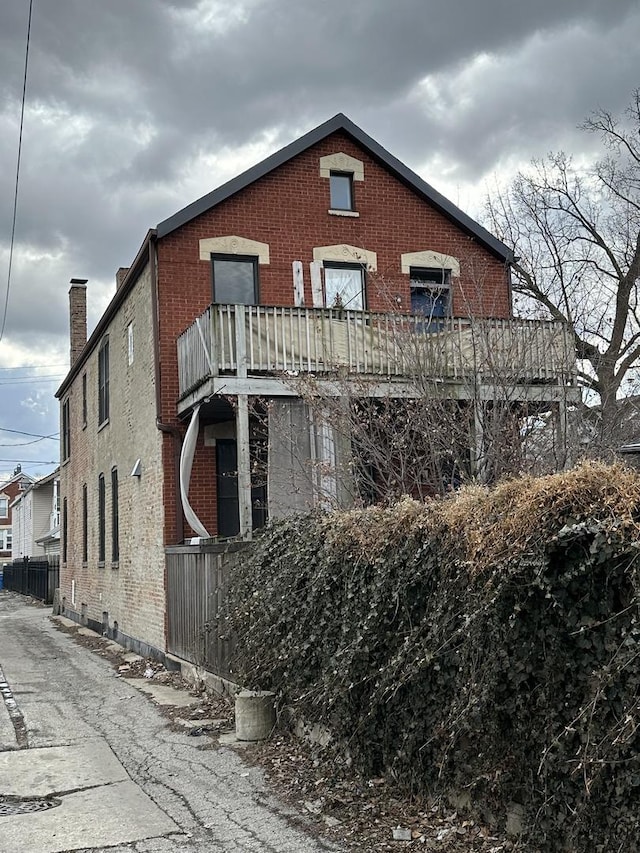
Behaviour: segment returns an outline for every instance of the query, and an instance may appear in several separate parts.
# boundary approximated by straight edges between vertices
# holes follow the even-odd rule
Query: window
[[[338,172],[330,171],[330,203],[331,209],[340,210],[354,210],[353,197],[353,175],[349,173]]]
[[[131,366],[134,360],[134,326],[132,321],[127,327],[127,338],[128,360],[128,365]]]
[[[410,273],[411,301],[411,313],[418,314],[437,320],[447,318],[451,313],[450,282],[451,273],[448,269],[411,268]]]
[[[347,309],[360,310],[364,309],[364,270],[361,264],[344,264],[325,262],[324,267],[324,298],[326,307],[342,307]]]
[[[88,561],[88,494],[87,485],[85,482],[82,489],[82,558],[84,564]]]
[[[98,559],[99,563],[104,563],[105,559],[105,514],[106,504],[105,481],[104,476],[101,472],[98,479]]]
[[[109,341],[106,337],[102,343],[98,355],[98,399],[99,403],[98,422],[100,426],[109,419]]]
[[[228,255],[212,254],[213,302],[221,304],[257,304],[258,298],[258,258],[251,256]]]
[[[68,397],[63,403],[62,408],[62,461],[64,462],[70,458],[70,401]]]
[[[5,528],[0,530],[0,551],[10,551],[12,546],[12,528]]]
[[[63,500],[62,521],[62,562],[66,564],[67,560],[68,519],[67,506],[67,499],[66,496]]]
[[[87,424],[87,376],[85,372],[82,376],[82,421],[83,429]]]
[[[9,512],[9,499],[6,497],[0,497],[0,518],[8,518]]]
[[[119,559],[119,517],[118,494],[118,476],[117,469],[113,468],[111,472],[112,509],[112,553],[111,558],[113,563],[117,563]]]

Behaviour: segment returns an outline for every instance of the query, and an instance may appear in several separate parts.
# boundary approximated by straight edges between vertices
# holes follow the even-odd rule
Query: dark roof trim
[[[99,320],[94,330],[76,361],[71,367],[65,378],[55,394],[56,398],[61,399],[67,391],[74,379],[78,375],[85,364],[89,356],[101,339],[114,316],[136,281],[149,259],[149,249],[151,242],[155,239],[156,233],[154,229],[150,229],[147,234],[125,278]]]
[[[402,182],[417,193],[468,234],[476,239],[500,260],[509,261],[513,260],[513,252],[509,248],[451,202],[385,149],[344,115],[340,113],[208,194],[192,203],[159,224],[156,229],[158,238],[162,238],[248,186],[333,133],[343,131],[349,135]]]

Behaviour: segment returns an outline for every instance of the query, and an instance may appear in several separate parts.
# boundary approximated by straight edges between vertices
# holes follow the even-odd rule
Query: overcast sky
[[[267,0],[34,0],[14,255],[5,334],[0,349],[0,480],[19,460],[32,475],[47,473],[58,456],[58,442],[10,433],[8,429],[47,435],[58,432],[58,406],[53,394],[68,366],[68,284],[71,277],[88,278],[89,332],[113,294],[116,268],[129,265],[148,228],[340,111],[463,209],[478,217],[487,188],[533,158],[561,148],[586,159],[595,155],[594,140],[576,128],[589,112],[599,107],[621,113],[640,81],[640,3],[631,0]],[[6,293],[29,0],[0,0],[0,319]]]

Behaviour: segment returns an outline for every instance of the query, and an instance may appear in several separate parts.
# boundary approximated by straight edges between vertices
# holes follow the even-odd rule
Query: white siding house
[[[59,471],[58,470],[34,483],[16,497],[11,506],[13,524],[12,561],[20,560],[26,557],[33,558],[42,557],[50,553],[59,552],[59,514],[57,505],[59,490]]]

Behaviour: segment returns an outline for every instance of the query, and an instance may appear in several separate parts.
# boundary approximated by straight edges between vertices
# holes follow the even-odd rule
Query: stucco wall
[[[111,628],[116,621],[120,631],[164,650],[164,554],[162,538],[162,492],[161,437],[155,425],[156,413],[154,370],[152,287],[150,271],[147,265],[108,327],[110,379],[108,424],[98,427],[98,349],[92,353],[61,403],[69,396],[72,440],[70,459],[62,464],[60,473],[61,513],[67,499],[67,560],[61,564],[61,593],[66,599],[66,606],[82,614],[84,604],[87,617],[101,623],[106,611]],[[106,490],[105,559],[103,566],[98,561],[98,476],[104,474]],[[119,561],[112,563],[112,505],[111,472],[115,466],[118,472],[119,518]],[[84,482],[87,486],[88,504],[88,561],[83,563],[82,495]],[[82,373],[87,375],[87,423],[82,422]],[[128,326],[133,322],[134,356],[130,365],[128,356]],[[137,458],[141,460],[141,478],[130,476]]]

